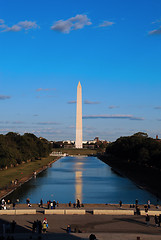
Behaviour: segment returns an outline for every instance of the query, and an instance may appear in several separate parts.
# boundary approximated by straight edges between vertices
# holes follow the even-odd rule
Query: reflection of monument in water
[[[83,162],[75,162],[75,163],[74,167],[76,171],[75,172],[75,199],[79,199],[82,204],[83,197],[82,199],[82,172]]]
[[[76,138],[75,147],[78,148],[82,148],[82,88],[80,83],[79,81],[77,88],[77,102],[76,117]]]

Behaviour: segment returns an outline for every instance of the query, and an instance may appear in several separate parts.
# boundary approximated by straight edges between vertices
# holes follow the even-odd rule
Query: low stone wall
[[[36,209],[16,209],[15,211],[16,213],[14,214],[18,215],[29,214],[36,214]]]
[[[62,216],[65,212],[65,210],[63,209],[45,209],[44,212],[44,214],[59,214],[57,215],[62,214]]]
[[[16,214],[16,210],[0,210],[0,215],[15,215]]]
[[[78,209],[72,209],[68,210],[65,210],[65,214],[70,215],[78,214],[79,215],[85,215],[86,214],[86,210]]]
[[[104,215],[102,214],[107,215],[134,215],[134,210],[121,210],[123,209],[117,210],[102,210],[96,209],[98,210],[93,210],[93,214],[96,215]]]
[[[157,211],[150,210],[152,211],[145,212],[145,210],[141,210],[140,213],[141,215],[145,215],[148,214],[150,216],[155,216],[155,215],[159,216],[161,213],[161,211],[157,210],[159,211],[155,210]]]

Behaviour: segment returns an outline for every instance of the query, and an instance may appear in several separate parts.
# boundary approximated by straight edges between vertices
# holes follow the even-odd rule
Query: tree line
[[[106,154],[107,156],[115,161],[119,160],[119,162],[128,162],[135,163],[140,165],[144,165],[148,167],[152,167],[154,168],[161,169],[161,140],[154,139],[149,137],[146,133],[138,132],[131,136],[118,138],[115,142],[109,144],[106,149]]]
[[[34,134],[28,133],[23,134],[25,135],[21,135],[17,133],[11,132],[10,132],[5,135],[0,134],[0,168],[2,168],[12,166],[16,166],[17,164],[21,164],[22,162],[26,162],[29,160],[33,160],[48,156],[51,151],[51,145],[46,139],[42,138],[43,139],[37,138]]]

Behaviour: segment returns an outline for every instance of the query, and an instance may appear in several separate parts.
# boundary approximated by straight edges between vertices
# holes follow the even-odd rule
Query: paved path
[[[49,224],[49,228],[47,234],[42,234],[42,239],[60,239],[64,240],[68,239],[79,240],[85,239],[87,240],[90,234],[94,233],[99,240],[136,240],[137,236],[141,236],[141,240],[157,240],[161,239],[161,227],[155,227],[153,216],[150,221],[150,226],[146,226],[144,216],[123,216],[91,215],[86,215],[82,216],[78,215],[46,215],[39,214],[35,215],[24,215],[10,216],[4,215],[0,216],[0,230],[2,235],[2,223],[9,224],[13,220],[15,220],[17,224],[15,231],[15,240],[26,239],[34,239],[38,239],[38,234],[32,234],[32,224],[34,220],[43,220],[46,216]],[[72,230],[76,229],[77,231],[81,231],[81,233],[66,234],[66,228],[69,223],[71,226]]]
[[[135,208],[130,208],[130,204],[124,204],[123,203],[122,208],[119,207],[119,204],[93,204],[89,203],[91,204],[84,204],[84,207],[80,209],[92,210],[95,209],[110,209],[108,210],[114,209],[127,209],[131,210]],[[61,203],[57,209],[73,209],[73,204],[70,208],[68,204],[69,203]],[[42,208],[37,205],[39,204],[32,204],[31,202],[32,205],[31,209],[32,208],[37,209],[35,210],[40,211],[46,209],[47,209],[47,204],[42,205],[45,206]],[[16,204],[16,209],[28,208],[27,204]],[[150,211],[151,210],[156,210],[156,206],[155,205],[151,205]],[[143,210],[144,210],[144,205],[139,205],[140,209]],[[12,209],[12,204],[8,205],[7,206],[8,209]],[[160,211],[161,210],[161,206],[159,206]]]
[[[17,240],[39,239],[48,240],[84,240],[88,240],[91,233],[95,234],[98,240],[137,240],[137,237],[140,237],[140,240],[161,240],[161,227],[155,227],[154,218],[155,217],[151,217],[150,222],[150,226],[146,226],[144,216],[121,216],[99,215],[92,215],[90,212],[94,209],[120,209],[118,204],[85,204],[84,209],[90,211],[85,215],[44,215],[43,212],[47,206],[45,204],[44,208],[40,208],[37,204],[33,204],[31,208],[38,210],[36,215],[0,215],[0,234],[2,234],[2,226],[4,222],[7,225],[9,225],[11,221],[15,220],[17,224],[15,230],[14,239]],[[32,234],[32,225],[35,220],[43,221],[44,217],[48,218],[49,228],[47,233],[40,236],[36,233]],[[24,209],[28,208],[26,204],[18,204],[15,209]],[[68,224],[70,224],[73,232],[69,234],[66,233],[66,228]],[[58,209],[69,209],[68,204],[60,204]],[[129,204],[123,205],[122,209],[131,209]],[[156,210],[156,206],[151,206],[151,210]],[[144,209],[143,205],[139,208]],[[10,205],[10,209],[12,209],[12,205]],[[75,228],[77,232],[74,233]]]

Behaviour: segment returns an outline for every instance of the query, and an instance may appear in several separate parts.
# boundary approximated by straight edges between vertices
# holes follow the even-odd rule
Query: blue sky
[[[83,140],[89,140],[97,136],[101,139],[112,141],[121,136],[131,135],[139,131],[147,132],[149,136],[154,137],[157,133],[161,139],[161,99],[160,95],[161,89],[161,0],[155,0],[98,0],[44,0],[2,0],[0,8],[0,107],[1,111],[0,122],[0,134],[6,134],[9,130],[21,133],[31,132],[38,136],[42,136],[50,140],[75,140],[76,91],[78,82],[81,81],[83,100]]]

